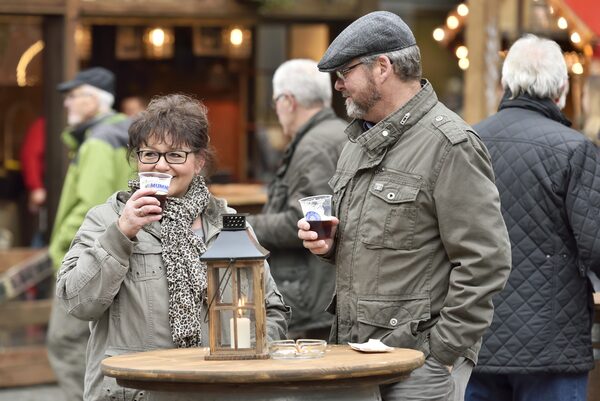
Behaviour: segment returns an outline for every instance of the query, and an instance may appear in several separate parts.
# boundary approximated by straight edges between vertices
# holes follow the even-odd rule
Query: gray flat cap
[[[385,11],[377,11],[368,14],[356,20],[337,36],[328,48],[318,64],[319,71],[330,72],[338,69],[357,57],[362,57],[394,51],[416,45],[416,41],[412,32],[405,22],[396,14]]]

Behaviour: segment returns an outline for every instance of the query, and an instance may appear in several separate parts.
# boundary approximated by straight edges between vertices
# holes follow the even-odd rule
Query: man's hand
[[[303,246],[314,254],[317,255],[322,255],[327,253],[331,249],[339,221],[336,217],[332,217],[332,223],[331,238],[323,239],[317,239],[318,235],[315,231],[310,231],[310,224],[303,218],[297,222],[298,232],[298,238],[303,240]]]

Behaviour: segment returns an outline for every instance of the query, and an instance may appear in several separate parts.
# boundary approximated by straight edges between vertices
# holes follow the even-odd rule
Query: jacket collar
[[[310,118],[306,123],[301,126],[292,140],[285,150],[276,173],[278,177],[284,176],[292,158],[296,148],[304,135],[314,127],[326,120],[337,118],[333,110],[329,107],[325,107]]]
[[[421,90],[403,106],[369,129],[365,121],[360,119],[356,119],[352,121],[345,131],[350,141],[357,143],[364,148],[367,153],[371,155],[379,154],[383,150],[396,143],[402,134],[414,126],[419,120],[433,108],[437,102],[437,97],[431,85],[427,80],[423,79],[421,82]]]
[[[566,126],[570,127],[571,123],[562,113],[556,104],[551,99],[547,98],[542,99],[531,96],[525,93],[517,96],[511,100],[512,95],[511,91],[507,89],[504,94],[499,106],[498,111],[510,108],[520,108],[534,111],[539,113],[550,119],[558,122]]]
[[[63,131],[62,136],[63,141],[70,151],[76,151],[87,138],[88,130],[92,127],[98,124],[102,121],[116,114],[117,113],[111,110],[107,113],[102,114],[97,116],[90,120],[82,123],[74,127],[69,127]]]

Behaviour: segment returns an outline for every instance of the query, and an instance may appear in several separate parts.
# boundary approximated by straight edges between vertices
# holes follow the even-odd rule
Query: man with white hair
[[[133,172],[126,155],[128,136],[128,128],[131,122],[126,116],[113,112],[112,107],[114,100],[114,74],[100,66],[80,71],[73,80],[58,85],[58,91],[65,93],[64,105],[67,111],[68,126],[61,136],[70,151],[70,164],[65,178],[49,247],[50,256],[56,269],[60,267],[63,259],[88,210],[95,205],[103,203],[115,191],[127,188],[127,183]],[[48,332],[48,346],[49,358],[60,386],[68,400],[82,400],[85,368],[85,352],[89,331],[89,323],[70,316],[56,301],[52,309]]]
[[[291,337],[328,338],[332,317],[325,309],[331,300],[335,283],[335,269],[330,265],[319,260],[304,249],[295,229],[295,224],[303,215],[298,200],[309,195],[332,194],[328,182],[334,173],[337,161],[347,137],[344,132],[346,123],[337,117],[330,107],[332,94],[330,75],[319,72],[315,61],[306,59],[292,59],[279,66],[273,77],[273,103],[284,134],[290,141],[274,178],[269,187],[268,201],[261,214],[248,217],[261,244],[271,251],[270,263],[273,276],[287,304],[292,307],[292,318],[289,328]]]
[[[570,123],[560,111],[564,106],[569,84],[566,65],[559,45],[553,41],[528,35],[515,42],[508,52],[502,71],[502,82],[505,92],[497,113],[475,126],[490,152],[501,198],[502,211],[512,244],[512,270],[505,288],[493,298],[495,310],[491,326],[485,334],[477,365],[468,385],[466,399],[470,401],[533,401],[586,400],[587,376],[594,365],[590,330],[592,322],[592,290],[587,278],[588,270],[600,272],[600,171],[597,149],[585,136],[569,128]]]

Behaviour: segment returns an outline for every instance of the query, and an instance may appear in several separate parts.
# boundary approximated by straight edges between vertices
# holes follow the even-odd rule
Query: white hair
[[[568,74],[566,64],[560,46],[554,41],[528,34],[517,40],[510,48],[503,65],[502,72],[502,84],[505,89],[510,89],[513,97],[526,93],[533,97],[542,98],[559,99],[558,104],[560,108],[564,107],[568,86]]]
[[[91,85],[84,84],[79,87],[85,91],[95,97],[98,101],[98,113],[106,113],[111,110],[114,103],[115,98],[113,94],[111,93]]]
[[[275,98],[281,94],[288,93],[294,96],[300,105],[307,107],[321,106],[328,107],[331,105],[332,92],[331,85],[331,80],[329,74],[320,72],[315,61],[308,59],[292,59],[281,64],[274,73],[273,80],[273,93]]]

